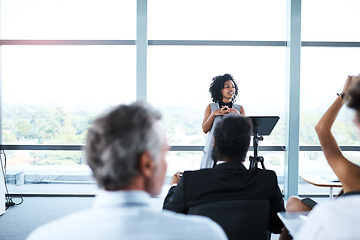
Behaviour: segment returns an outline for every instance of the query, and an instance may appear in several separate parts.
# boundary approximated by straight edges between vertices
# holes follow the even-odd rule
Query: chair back
[[[269,225],[270,211],[270,202],[267,200],[260,199],[262,200],[237,200],[214,202],[191,207],[188,214],[207,216],[219,224],[225,232],[229,240],[241,240],[239,239],[248,240],[265,240],[270,239]]]

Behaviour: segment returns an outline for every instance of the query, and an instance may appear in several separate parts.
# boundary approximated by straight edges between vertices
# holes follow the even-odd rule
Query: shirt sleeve
[[[278,216],[277,213],[285,211],[284,202],[282,194],[278,185],[277,178],[277,177],[274,171],[273,174],[273,181],[275,184],[273,189],[274,193],[274,198],[269,202],[271,203],[270,216],[269,230],[273,233],[281,233],[284,225],[283,223]]]
[[[321,206],[317,206],[309,213],[309,217],[299,231],[299,232],[295,238],[297,240],[306,240],[325,239],[329,239],[330,236],[328,236],[327,231],[325,231],[323,223],[324,223],[324,219],[326,215],[326,213]]]
[[[180,213],[187,213],[187,210],[185,205],[184,192],[184,180],[183,182],[184,174],[180,179],[177,185],[170,188],[168,193],[164,200],[163,209],[164,209]]]

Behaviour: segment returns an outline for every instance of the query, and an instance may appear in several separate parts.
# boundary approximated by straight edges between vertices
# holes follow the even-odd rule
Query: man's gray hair
[[[94,120],[92,125],[88,130],[85,151],[87,163],[93,172],[93,175],[97,181],[98,185],[106,190],[118,190],[127,187],[131,182],[139,173],[139,158],[145,151],[149,151],[153,160],[159,162],[161,148],[165,142],[165,137],[161,135],[157,122],[161,119],[161,114],[145,102],[135,102],[129,105],[120,105],[105,115]]]

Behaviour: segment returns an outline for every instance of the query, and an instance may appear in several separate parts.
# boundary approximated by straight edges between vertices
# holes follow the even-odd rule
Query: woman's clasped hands
[[[231,113],[234,114],[240,114],[238,110],[231,108],[228,107],[228,106],[224,106],[214,111],[214,115],[217,116],[226,115]]]

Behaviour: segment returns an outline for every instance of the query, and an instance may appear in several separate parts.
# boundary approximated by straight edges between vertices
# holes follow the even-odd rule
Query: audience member
[[[94,205],[91,209],[71,215],[45,225],[34,231],[28,239],[32,240],[51,239],[137,239],[226,239],[226,235],[219,225],[207,218],[198,216],[186,216],[168,211],[155,210],[150,207],[150,197],[160,194],[163,184],[167,167],[165,156],[169,148],[160,120],[160,114],[145,103],[137,103],[126,105],[120,105],[105,115],[96,119],[89,129],[85,149],[86,159],[101,190],[94,200]]]
[[[334,200],[320,204],[316,204],[312,211],[312,206],[306,206],[303,201],[296,197],[292,197],[287,205],[286,211],[310,211],[308,220],[300,230],[299,235],[295,238],[300,240],[323,239],[358,239],[360,235],[360,228],[356,225],[360,220],[360,204],[360,167],[347,159],[342,153],[331,131],[331,129],[343,105],[348,102],[348,107],[355,110],[354,122],[358,129],[360,129],[360,75],[356,76],[348,76],[342,92],[321,118],[315,128],[325,156],[330,166],[341,182],[343,188],[339,197]],[[289,236],[285,236],[287,231],[284,228],[284,232],[279,239],[289,239]]]
[[[348,76],[342,92],[322,117],[315,128],[318,136],[325,156],[330,166],[341,182],[344,194],[334,200],[317,206],[309,214],[309,218],[301,230],[298,237],[299,240],[304,239],[358,239],[360,235],[360,229],[357,224],[360,222],[360,167],[347,159],[342,153],[331,131],[332,126],[342,106],[347,102],[349,107],[355,110],[354,122],[358,129],[360,129],[360,75],[356,76]]]
[[[176,173],[173,177],[172,182],[173,186],[169,189],[169,192],[164,202],[163,208],[169,210],[181,213],[188,213],[189,208],[203,203],[230,200],[253,199],[269,199],[271,206],[269,230],[274,233],[280,233],[283,225],[276,212],[285,211],[284,204],[281,192],[278,186],[276,173],[274,171],[255,168],[247,169],[243,164],[249,147],[252,130],[251,119],[235,114],[226,117],[216,125],[214,136],[214,146],[212,151],[213,159],[223,162],[212,168],[208,168],[195,171],[186,171],[182,173]]]

